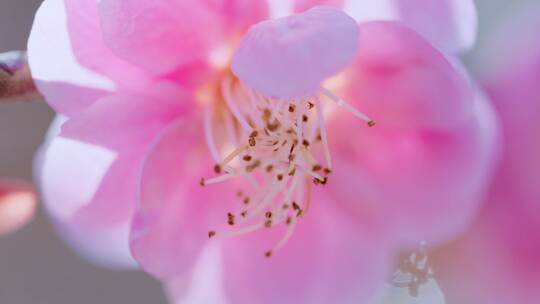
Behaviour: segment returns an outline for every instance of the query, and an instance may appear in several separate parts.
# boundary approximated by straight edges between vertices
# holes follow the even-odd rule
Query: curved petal
[[[178,277],[165,283],[164,287],[169,303],[173,304],[225,304],[229,303],[224,296],[223,287],[223,277],[222,273],[223,269],[222,262],[221,247],[215,243],[205,247],[195,265],[193,272]]]
[[[65,9],[67,18],[67,25],[69,33],[69,37],[73,50],[75,56],[80,64],[93,71],[110,79],[119,86],[142,89],[150,80],[149,76],[145,75],[143,71],[119,58],[106,46],[103,37],[96,0],[64,0]]]
[[[109,48],[119,56],[131,63],[155,74],[167,74],[181,67],[200,60],[207,61],[212,50],[226,42],[228,36],[242,27],[267,15],[267,7],[264,1],[228,0],[227,1],[209,0],[202,1],[194,0],[137,1],[126,0],[103,0],[98,3],[104,39]]]
[[[438,1],[426,0],[380,0],[376,2],[368,0],[347,1],[346,10],[348,12],[360,22],[365,22],[379,20],[387,20],[398,21],[403,23],[416,31],[440,49],[449,53],[456,53],[470,49],[474,45],[476,38],[478,23],[477,11],[473,0],[442,0]]]
[[[116,84],[107,78],[81,66],[78,62],[72,49],[67,27],[67,16],[62,0],[46,0],[42,4],[36,15],[28,43],[28,59],[32,75],[39,90],[45,97],[48,103],[58,112],[69,115],[76,113],[84,109],[101,97],[116,89]]]
[[[505,138],[505,149],[500,178],[509,186],[525,198],[524,202],[535,202],[540,195],[540,188],[537,183],[540,170],[540,161],[537,161],[540,154],[540,141],[533,134],[540,130],[540,123],[537,118],[540,113],[540,92],[536,88],[540,74],[540,39],[538,35],[538,29],[540,25],[540,17],[536,13],[540,7],[540,3],[531,3],[530,5],[522,7],[496,30],[491,35],[484,47],[480,51],[478,60],[481,66],[481,78],[490,95],[502,121]]]
[[[269,97],[286,98],[293,98],[315,93],[324,79],[338,72],[352,61],[358,49],[358,27],[355,21],[340,10],[328,7],[316,7],[302,14],[262,22],[252,27],[241,42],[233,58],[232,69],[236,76],[251,88]]]
[[[416,245],[423,240],[433,244],[445,241],[461,232],[467,227],[480,206],[490,180],[498,153],[498,129],[494,113],[487,101],[480,95],[475,103],[473,114],[468,121],[452,130],[440,131],[425,129],[414,130],[381,124],[374,128],[369,129],[346,114],[335,117],[329,126],[330,145],[337,160],[333,169],[333,180],[329,184],[329,189],[334,199],[356,215],[363,221],[370,220],[381,229],[387,231],[398,245]],[[345,132],[332,132],[332,130],[348,130]]]
[[[285,246],[268,258],[263,254],[270,248],[275,245],[285,232],[277,227],[246,235],[224,240],[224,281],[225,291],[229,301],[236,304],[253,303],[269,304],[278,303],[290,304],[297,303],[369,303],[385,282],[389,273],[387,268],[390,260],[385,253],[387,248],[381,242],[380,236],[354,223],[348,214],[341,214],[332,204],[332,200],[315,200],[309,213],[298,221],[296,230]]]
[[[134,151],[136,146],[140,154],[162,129],[172,121],[183,116],[192,109],[194,103],[188,102],[190,96],[175,84],[167,82],[158,82],[149,87],[147,91],[141,92],[122,91],[105,97],[101,99],[82,113],[72,116],[62,127],[61,135],[68,138],[105,147],[122,153]]]
[[[536,304],[540,295],[540,267],[538,263],[538,257],[540,253],[540,230],[537,198],[532,202],[521,204],[521,200],[514,194],[509,192],[506,184],[500,183],[495,186],[505,189],[491,196],[488,206],[478,222],[457,242],[442,248],[433,255],[434,259],[437,278],[449,304],[466,304],[489,303],[498,304],[511,303]],[[537,206],[533,208],[524,206],[528,204]],[[462,268],[467,265],[466,271]]]
[[[9,234],[19,229],[32,220],[37,208],[37,198],[32,186],[25,182],[18,180],[4,178],[0,178],[0,237],[4,235]]]
[[[36,182],[40,189],[44,205],[60,232],[71,247],[84,257],[97,264],[108,267],[125,269],[134,267],[135,263],[129,252],[126,227],[129,222],[132,207],[123,200],[129,197],[129,191],[120,186],[115,196],[96,198],[95,193],[107,182],[101,182],[104,176],[112,172],[121,172],[121,165],[116,165],[117,171],[110,168],[115,165],[115,156],[112,151],[58,137],[59,129],[61,121],[57,119],[49,131],[49,136],[36,157],[35,170]],[[107,201],[107,208],[93,218],[87,216],[83,222],[78,217],[82,211],[99,199]],[[115,221],[111,221],[111,214],[114,214]],[[128,165],[124,163],[124,171]],[[88,223],[92,219],[93,223]]]
[[[346,97],[359,103],[363,111],[369,114],[381,125],[398,126],[402,128],[429,128],[436,129],[452,128],[465,122],[471,114],[474,97],[474,89],[464,72],[448,60],[436,49],[415,32],[396,22],[367,22],[360,27],[360,38],[363,43],[362,50],[359,54],[355,63],[346,75]]]
[[[438,278],[450,304],[503,303],[515,303],[532,304],[537,302],[540,297],[540,266],[538,259],[540,252],[540,212],[538,181],[540,177],[540,142],[533,130],[540,130],[540,123],[537,118],[540,113],[540,94],[536,88],[540,74],[540,38],[537,32],[540,20],[536,12],[539,7],[537,3],[523,7],[497,30],[493,34],[493,38],[480,53],[483,65],[490,68],[481,71],[500,116],[505,142],[502,161],[485,208],[478,221],[459,241],[442,248],[435,254]],[[459,265],[468,265],[466,276],[459,271]],[[509,45],[516,51],[512,54]]]
[[[134,256],[144,269],[160,279],[168,280],[185,275],[191,271],[203,247],[208,241],[208,231],[217,222],[222,222],[216,216],[224,216],[226,212],[228,187],[219,186],[203,187],[199,184],[201,177],[208,176],[213,165],[209,163],[210,155],[206,156],[202,131],[194,118],[185,118],[172,123],[160,133],[151,146],[145,158],[139,180],[138,204],[133,221],[131,235],[131,249]],[[235,198],[231,193],[230,198]]]

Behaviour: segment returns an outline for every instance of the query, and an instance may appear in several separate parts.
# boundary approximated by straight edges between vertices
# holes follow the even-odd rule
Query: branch
[[[26,53],[19,51],[13,51],[15,52],[0,53],[0,103],[17,102],[15,101],[43,100],[43,97],[39,93],[33,81],[27,62]]]

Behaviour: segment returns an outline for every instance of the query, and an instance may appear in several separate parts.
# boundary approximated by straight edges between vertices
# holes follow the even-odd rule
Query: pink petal
[[[540,75],[540,39],[538,35],[538,29],[540,25],[540,17],[536,13],[540,7],[538,3],[532,3],[518,11],[515,15],[511,15],[501,27],[493,32],[484,47],[479,53],[482,79],[502,120],[506,144],[500,178],[510,187],[524,197],[526,202],[536,202],[540,194],[538,183],[540,168],[540,162],[537,157],[540,153],[540,142],[536,137],[531,135],[538,132],[540,125],[538,118],[540,114],[540,92],[536,89]]]
[[[226,35],[230,35],[241,26],[245,26],[247,22],[254,22],[267,14],[267,7],[260,1],[230,0],[225,1],[213,0],[202,1],[196,0],[137,1],[127,0],[105,0],[99,2],[99,8],[105,41],[112,51],[122,58],[153,73],[160,74],[166,74],[172,72],[180,67],[200,60],[207,61],[212,50],[226,42]]]
[[[436,243],[444,241],[465,229],[478,209],[489,182],[498,150],[498,130],[495,117],[490,105],[480,93],[474,96],[470,85],[464,76],[453,68],[441,54],[411,31],[394,23],[384,22],[363,24],[361,36],[366,42],[357,62],[356,69],[349,72],[347,81],[353,84],[347,99],[355,103],[356,108],[364,110],[381,123],[370,129],[346,112],[332,118],[329,128],[331,143],[336,160],[333,181],[329,183],[329,189],[337,202],[344,202],[344,207],[357,214],[360,220],[373,220],[385,230],[390,231],[398,241],[412,242],[427,241]]]
[[[478,99],[474,114],[467,123],[451,131],[441,132],[426,130],[406,130],[395,127],[380,125],[370,130],[353,118],[342,115],[330,126],[330,130],[348,130],[344,132],[331,132],[333,154],[337,159],[333,173],[333,182],[329,183],[329,190],[336,202],[343,202],[343,206],[358,216],[360,221],[372,220],[385,230],[390,232],[396,240],[414,243],[425,241],[436,243],[444,241],[463,231],[470,223],[482,200],[491,177],[497,153],[497,140],[498,130],[493,112],[486,100]]]
[[[134,189],[126,189],[127,181],[117,187],[116,191],[111,191],[110,186],[121,176],[122,180],[126,180],[126,174],[118,174],[127,171],[132,164],[115,160],[116,155],[111,151],[93,146],[57,137],[61,121],[57,120],[51,127],[48,138],[37,155],[35,166],[36,179],[41,192],[44,205],[62,235],[74,250],[84,257],[95,263],[108,267],[119,268],[129,268],[135,266],[128,249],[127,228],[132,210],[132,205],[126,204]],[[95,204],[104,206],[101,211],[92,213]],[[103,189],[109,187],[108,196],[103,194],[107,192]],[[109,176],[109,180],[104,180],[104,176]]]
[[[120,86],[127,87],[140,88],[150,81],[149,77],[143,71],[119,58],[105,45],[102,34],[102,28],[100,23],[99,14],[96,1],[92,0],[70,0],[64,1],[67,18],[67,24],[69,32],[69,36],[74,53],[78,61],[84,66],[110,79]]]
[[[0,181],[0,236],[6,235],[14,232],[25,225],[33,219],[37,206],[37,198],[32,186],[22,181],[3,178]]]
[[[131,216],[135,201],[136,184],[139,169],[137,164],[141,162],[147,148],[155,136],[171,121],[184,114],[186,105],[191,103],[181,101],[186,99],[182,91],[173,85],[166,83],[158,83],[148,92],[144,94],[125,93],[121,92],[101,99],[82,113],[72,117],[62,126],[61,138],[52,144],[50,150],[61,149],[55,153],[51,152],[51,158],[64,159],[63,163],[50,162],[66,168],[58,170],[63,173],[67,168],[71,174],[77,174],[77,178],[67,181],[73,183],[75,187],[87,176],[93,176],[72,164],[79,162],[87,163],[89,158],[93,156],[106,156],[106,164],[95,178],[95,192],[90,196],[78,202],[89,205],[79,210],[76,219],[94,225],[122,221]],[[66,157],[63,147],[81,149],[81,153]],[[60,174],[50,178],[62,180],[66,177]],[[98,170],[99,166],[95,165],[92,170]],[[112,203],[117,208],[110,208]]]
[[[359,103],[363,111],[369,114],[382,125],[395,126],[402,128],[452,128],[462,123],[470,116],[474,98],[474,91],[469,80],[460,68],[456,67],[426,41],[413,31],[395,22],[383,22],[364,23],[360,28],[360,39],[365,43],[353,67],[347,75],[349,85],[347,98]]]
[[[208,232],[212,226],[223,221],[228,203],[228,198],[234,199],[234,194],[226,195],[229,184],[224,187],[217,185],[210,187],[200,187],[199,182],[202,177],[211,175],[212,164],[208,163],[211,158],[207,155],[202,132],[196,119],[187,117],[171,124],[161,132],[152,145],[145,159],[140,177],[138,204],[131,231],[131,248],[134,256],[144,269],[160,279],[170,279],[188,274],[194,265],[204,245],[208,242]]]
[[[45,0],[38,11],[33,25],[28,44],[28,57],[32,75],[40,91],[45,97],[50,105],[58,112],[70,115],[82,110],[109,92],[115,90],[116,84],[107,78],[81,66],[78,62],[73,51],[67,29],[67,17],[63,3],[59,0]]]
[[[517,15],[513,15],[501,28],[493,33],[493,37],[479,54],[484,68],[482,72],[500,116],[505,137],[502,161],[484,211],[475,226],[457,242],[443,248],[436,255],[438,279],[446,295],[449,304],[457,303],[462,304],[491,303],[496,304],[511,303],[536,304],[540,296],[540,265],[538,261],[540,250],[540,211],[538,181],[540,177],[540,147],[538,138],[534,136],[532,130],[540,130],[540,123],[537,118],[540,113],[539,94],[536,89],[540,73],[540,40],[538,34],[540,19],[536,13],[539,5],[535,3],[522,9]],[[468,265],[466,276],[459,271],[459,265]]]
[[[323,80],[339,71],[352,61],[358,49],[358,28],[355,21],[340,10],[328,7],[318,7],[301,14],[279,19],[264,21],[252,27],[241,42],[233,58],[232,70],[247,85],[260,93],[270,97],[287,98],[298,97],[315,92]]]
[[[282,236],[284,232],[281,228],[268,229],[249,235],[224,240],[224,285],[229,302],[238,304],[249,303],[271,304],[278,303],[288,304],[297,303],[370,303],[375,294],[386,282],[388,274],[388,258],[385,253],[386,247],[380,241],[380,235],[355,224],[347,214],[340,213],[334,206],[332,200],[316,200],[310,212],[297,222],[297,229],[287,244],[269,258],[264,255]]]
[[[147,91],[135,93],[124,91],[103,98],[83,112],[74,116],[63,125],[61,135],[68,138],[109,148],[121,153],[133,151],[133,146],[143,150],[168,123],[186,114],[194,104],[189,101],[189,95],[173,83],[165,82],[158,82],[149,87]]]
[[[315,6],[322,5],[335,6],[333,7],[341,8],[343,4],[344,0],[294,0],[294,11],[299,12],[303,12]]]
[[[363,22],[379,20],[387,20],[398,21],[403,23],[416,31],[440,49],[449,53],[455,53],[468,50],[473,47],[476,39],[478,20],[476,8],[473,0],[442,0],[438,1],[426,0],[383,0],[375,2],[367,0],[350,1],[347,6],[347,11],[359,21]]]
[[[502,304],[511,303],[532,304],[537,303],[540,296],[540,269],[537,258],[540,254],[540,229],[538,208],[529,208],[515,205],[522,202],[513,194],[507,193],[492,195],[487,208],[481,218],[467,234],[457,242],[443,248],[434,255],[437,279],[446,296],[447,304],[475,304],[479,303]],[[506,184],[498,184],[498,187],[505,188]],[[536,198],[534,203],[538,205]],[[465,272],[463,265],[467,267]]]

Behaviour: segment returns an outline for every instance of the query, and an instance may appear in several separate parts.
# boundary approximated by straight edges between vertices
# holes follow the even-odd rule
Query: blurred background
[[[41,209],[39,214],[31,224],[13,235],[0,238],[0,304],[43,304],[146,303],[165,303],[159,284],[144,274],[133,272],[116,272],[100,269],[86,263],[69,250],[56,234]],[[31,180],[33,154],[39,146],[54,113],[44,104],[25,102],[16,104],[0,105],[0,176],[11,176]],[[42,0],[0,0],[0,53],[6,51],[24,49],[34,14]],[[481,46],[486,33],[517,6],[538,0],[477,0],[480,13],[480,30],[479,45]],[[442,303],[441,295],[436,290],[423,296],[422,304],[437,304]],[[381,300],[386,303],[398,304],[410,302],[398,299],[402,294],[398,291],[393,290]],[[464,57],[474,74],[475,52],[473,51]],[[409,303],[417,303],[418,299]]]

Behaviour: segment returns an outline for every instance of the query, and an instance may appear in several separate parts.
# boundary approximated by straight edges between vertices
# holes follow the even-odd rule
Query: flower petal
[[[78,62],[72,49],[67,27],[67,18],[65,8],[62,0],[46,0],[42,4],[36,15],[28,43],[28,59],[32,75],[39,90],[45,97],[48,103],[58,112],[69,115],[80,111],[87,107],[98,99],[116,88],[116,84],[107,78],[81,66]]]
[[[433,255],[438,280],[449,304],[466,304],[489,303],[497,304],[512,303],[532,304],[537,303],[540,296],[540,268],[538,264],[538,257],[540,253],[540,230],[537,199],[525,204],[514,194],[510,193],[506,189],[505,193],[494,193],[480,219],[459,241],[442,248]],[[507,184],[502,183],[495,185],[503,189],[507,188]],[[537,205],[533,209],[527,206]],[[462,268],[467,265],[466,271]]]
[[[414,130],[381,124],[369,130],[361,123],[345,114],[335,118],[329,126],[329,130],[346,130],[346,132],[333,132],[329,134],[336,161],[333,170],[333,179],[329,184],[329,190],[336,202],[343,202],[342,206],[358,216],[361,221],[372,220],[379,229],[387,230],[399,245],[415,245],[424,240],[432,244],[445,241],[463,231],[470,223],[477,211],[485,193],[493,171],[498,150],[498,131],[495,116],[488,102],[480,96],[475,103],[473,114],[468,121],[452,130],[440,131],[426,129]]]
[[[37,207],[37,197],[31,185],[19,180],[0,178],[0,236],[11,233],[19,229],[33,219]]]
[[[378,235],[354,223],[347,214],[343,214],[329,204],[330,200],[316,200],[308,213],[298,221],[296,231],[285,246],[268,258],[263,254],[268,250],[283,236],[284,231],[277,227],[248,235],[224,240],[224,283],[226,294],[230,303],[258,303],[265,304],[282,303],[286,304],[299,303],[368,303],[387,280],[389,259],[385,252],[386,248]]]
[[[116,160],[116,155],[111,151],[56,136],[60,130],[61,119],[57,119],[50,128],[48,138],[37,155],[35,165],[35,171],[37,183],[40,189],[44,205],[60,232],[66,240],[79,254],[93,262],[103,266],[117,268],[129,268],[134,266],[134,262],[129,253],[126,226],[130,219],[132,205],[126,203],[134,191],[125,185],[129,185],[125,172],[132,166],[132,162],[124,162]],[[102,205],[101,212],[91,212],[96,209],[93,204]],[[119,186],[115,185],[120,177],[125,182]],[[112,185],[118,186],[111,192]]]
[[[483,211],[476,224],[461,239],[438,250],[434,256],[437,268],[436,272],[449,304],[504,303],[517,303],[530,304],[537,303],[540,296],[540,265],[538,261],[540,253],[540,211],[538,181],[540,177],[540,142],[534,130],[540,130],[540,122],[537,118],[540,113],[540,94],[536,88],[540,74],[540,38],[538,34],[540,19],[536,13],[539,7],[538,2],[523,7],[492,33],[492,38],[479,53],[481,63],[484,67],[481,74],[489,90],[501,120],[505,138],[502,162]],[[466,273],[460,271],[462,265],[467,265]]]
[[[476,38],[478,23],[477,11],[473,0],[443,0],[439,1],[423,0],[382,0],[375,2],[368,0],[348,1],[346,11],[348,12],[360,22],[365,22],[379,20],[386,20],[399,21],[413,29],[440,49],[449,53],[456,53],[470,49],[474,45]]]
[[[356,22],[342,11],[328,7],[316,7],[302,14],[262,22],[252,27],[243,39],[233,58],[232,68],[237,77],[253,89],[269,97],[288,98],[300,97],[315,92],[323,80],[339,71],[352,61],[358,49],[358,28]]]
[[[83,112],[74,116],[63,125],[61,135],[68,138],[105,147],[121,153],[133,151],[137,146],[140,154],[161,130],[172,121],[186,114],[194,104],[189,101],[189,95],[173,83],[167,82],[157,82],[151,86],[144,92],[121,91],[103,98]]]
[[[249,22],[254,22],[267,14],[267,6],[261,1],[230,0],[226,1],[173,0],[157,1],[104,0],[99,2],[99,9],[105,42],[110,48],[114,52],[122,58],[155,74],[166,74],[174,71],[178,68],[200,60],[207,61],[212,50],[225,42],[228,34]]]
[[[138,204],[131,231],[131,248],[134,256],[144,269],[160,279],[169,280],[190,272],[196,261],[203,247],[208,241],[208,229],[222,220],[213,215],[225,216],[227,203],[226,192],[228,188],[217,185],[210,187],[202,187],[199,183],[201,177],[210,175],[209,170],[214,166],[207,162],[211,159],[205,152],[204,137],[195,119],[187,117],[172,123],[159,134],[146,156],[142,169],[139,182]]]
[[[102,31],[97,4],[95,0],[69,0],[64,1],[67,17],[67,24],[69,32],[69,36],[74,54],[80,64],[110,79],[119,86],[124,87],[137,88],[141,89],[150,81],[150,77],[137,67],[126,62],[115,55],[105,44]]]
[[[399,23],[382,21],[366,23],[360,27],[360,39],[364,42],[353,68],[345,75],[347,87],[347,99],[354,100],[360,104],[363,111],[371,115],[379,124],[404,128],[451,128],[464,122],[470,116],[473,105],[474,95],[473,87],[466,75],[419,35]]]

